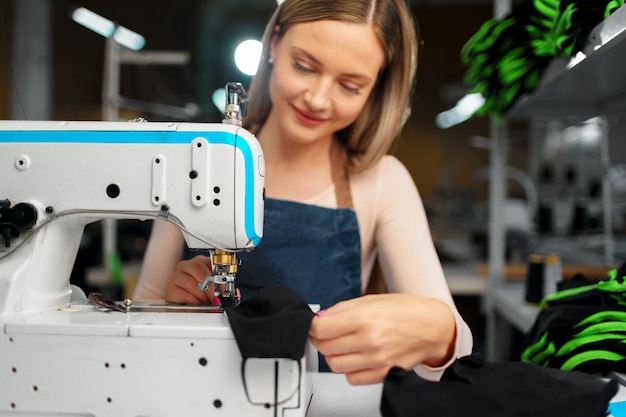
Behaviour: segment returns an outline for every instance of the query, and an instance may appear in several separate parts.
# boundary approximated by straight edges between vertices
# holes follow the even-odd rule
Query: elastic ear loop
[[[302,366],[300,360],[290,359],[297,364],[298,373],[297,377],[298,383],[294,392],[287,396],[284,400],[278,401],[278,384],[279,364],[279,360],[274,360],[274,403],[261,403],[252,401],[249,394],[245,376],[245,370],[248,358],[243,358],[241,368],[241,376],[243,383],[246,396],[249,402],[254,405],[269,407],[274,406],[275,410],[274,415],[277,416],[278,410],[278,405],[282,405],[291,399],[294,394],[298,393],[297,404],[293,408],[295,409],[300,408],[301,404],[300,392],[300,388],[302,372]],[[280,358],[286,360],[291,358]],[[258,357],[253,359],[259,359]]]

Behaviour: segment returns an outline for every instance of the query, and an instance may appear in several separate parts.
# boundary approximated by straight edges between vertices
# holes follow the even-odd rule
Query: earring
[[[275,64],[274,63],[274,59],[273,57],[269,57],[268,59],[268,63],[271,65]]]

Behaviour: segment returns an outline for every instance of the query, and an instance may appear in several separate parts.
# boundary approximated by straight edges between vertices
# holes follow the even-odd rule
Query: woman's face
[[[270,57],[275,61],[269,89],[272,106],[272,117],[278,117],[281,132],[287,139],[303,143],[308,143],[330,136],[353,123],[362,110],[377,80],[378,75],[384,63],[384,50],[378,38],[371,28],[365,25],[333,20],[322,20],[292,25],[281,38],[275,37],[270,46]]]

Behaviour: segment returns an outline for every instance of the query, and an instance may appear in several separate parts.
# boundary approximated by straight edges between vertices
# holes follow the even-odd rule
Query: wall
[[[407,166],[414,178],[423,197],[429,198],[437,191],[449,196],[469,187],[484,197],[486,188],[472,181],[471,174],[474,170],[488,164],[488,152],[470,147],[469,140],[472,135],[489,136],[488,119],[474,119],[446,130],[439,129],[435,124],[435,116],[440,112],[451,108],[465,92],[461,83],[465,70],[460,61],[460,51],[464,44],[483,22],[490,18],[491,7],[460,7],[455,9],[433,8],[416,9],[416,18],[420,27],[424,44],[418,68],[418,81],[412,117],[398,145],[396,153]],[[443,93],[446,86],[460,90],[454,100],[447,99]]]

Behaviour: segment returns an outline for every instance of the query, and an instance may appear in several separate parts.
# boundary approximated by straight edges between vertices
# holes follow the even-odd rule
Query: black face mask
[[[287,358],[299,360],[304,356],[311,321],[315,315],[305,301],[291,287],[281,286],[273,286],[259,289],[251,296],[235,308],[227,308],[226,312],[230,325],[243,358]]]

